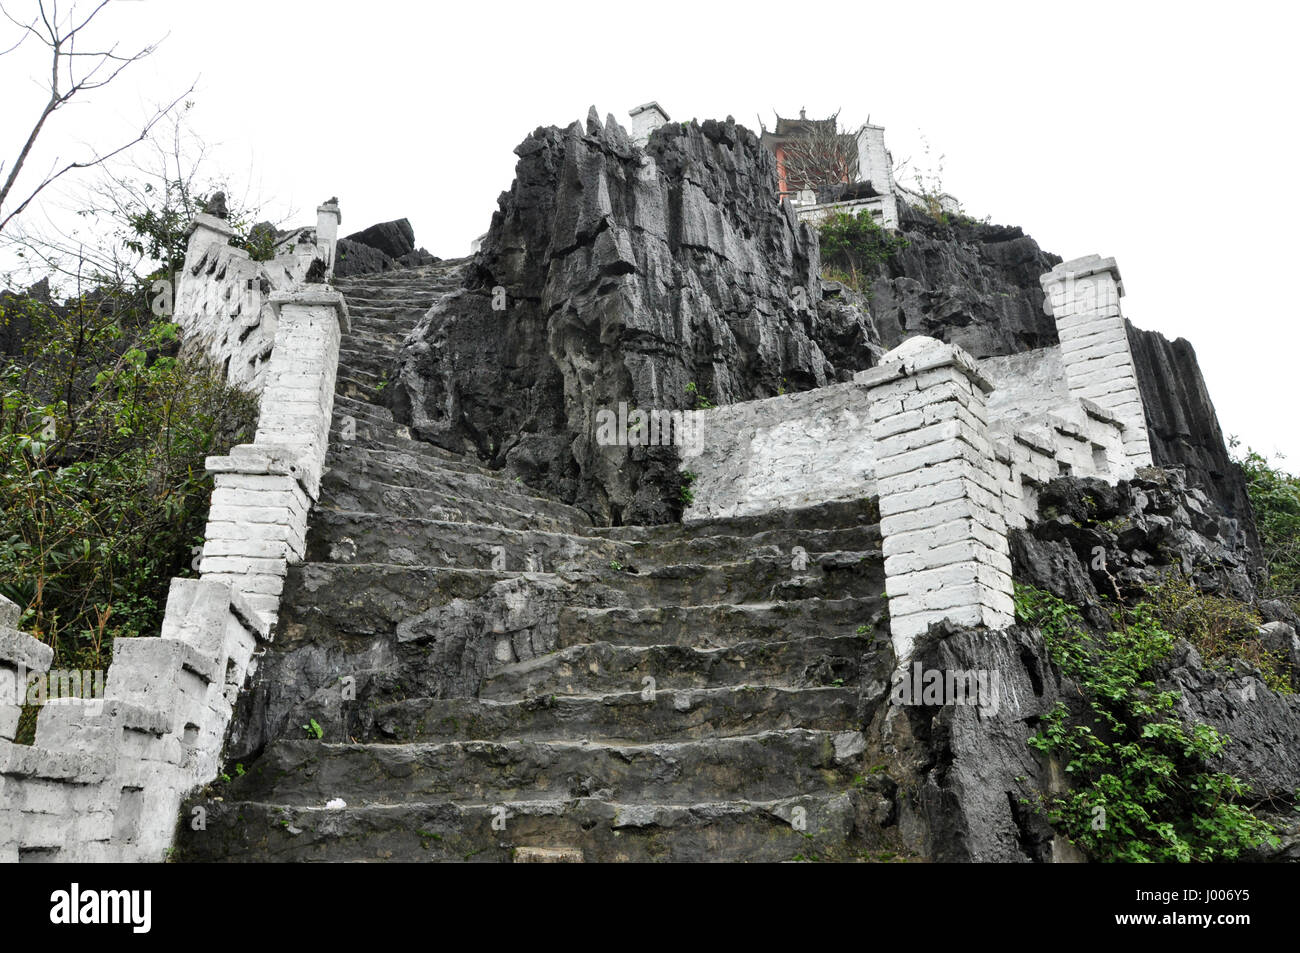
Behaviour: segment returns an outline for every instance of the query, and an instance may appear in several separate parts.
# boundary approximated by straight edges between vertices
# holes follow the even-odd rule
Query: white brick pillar
[[[273,352],[268,363],[255,447],[292,448],[299,456],[300,476],[312,498],[316,496],[326,454],[335,392],[339,347],[342,333],[349,327],[349,316],[343,295],[324,286],[309,286],[303,290],[271,294],[269,301],[278,318]]]
[[[963,350],[927,337],[917,337],[886,354],[878,367],[854,375],[856,381],[868,387],[886,576],[894,648],[900,663],[909,657],[915,640],[931,623],[945,619],[962,624],[1003,628],[1013,623],[1011,568],[994,450],[988,434],[984,397],[993,387]]]
[[[269,301],[279,314],[274,346],[267,368],[258,429],[253,443],[234,447],[228,456],[207,458],[207,467],[215,481],[200,570],[204,578],[222,581],[273,624],[288,567],[304,557],[308,514],[318,493],[328,446],[341,334],[348,326],[348,312],[342,295],[323,286],[310,286],[306,290],[274,293]]]
[[[341,218],[341,212],[336,199],[332,199],[318,206],[316,234],[318,250],[326,263],[328,276],[332,277],[335,261],[335,250]]]
[[[1073,397],[1089,400],[1115,416],[1124,427],[1123,440],[1128,475],[1133,468],[1151,465],[1152,459],[1143,403],[1119,300],[1123,293],[1122,279],[1114,259],[1092,255],[1062,263],[1039,279],[1045,291],[1044,311],[1055,318],[1069,389]]]

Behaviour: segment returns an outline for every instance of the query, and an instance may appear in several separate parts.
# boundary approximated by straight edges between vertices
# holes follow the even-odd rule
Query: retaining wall
[[[1062,346],[977,362],[961,349],[924,336],[910,339],[883,357],[878,367],[856,374],[854,382],[700,412],[704,451],[682,464],[695,475],[686,521],[795,509],[830,500],[878,494],[893,638],[900,659],[906,658],[916,637],[939,618],[1000,628],[1013,620],[1007,531],[1036,519],[1039,488],[1061,475],[1092,476],[1113,482],[1130,477],[1151,459],[1137,379],[1118,307],[1119,279],[1114,260],[1091,256],[1060,265],[1042,279],[1050,313],[1057,315]]]
[[[684,469],[697,475],[691,487],[695,499],[682,516],[684,522],[750,515],[777,509],[796,509],[827,501],[855,499],[874,495],[873,444],[860,438],[868,422],[869,399],[865,388],[855,383],[845,383],[772,398],[690,412],[703,450],[683,463]]]

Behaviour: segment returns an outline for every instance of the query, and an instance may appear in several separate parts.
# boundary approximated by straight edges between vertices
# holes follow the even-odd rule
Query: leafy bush
[[[876,222],[868,210],[862,209],[855,215],[844,212],[834,212],[821,222],[818,227],[824,276],[830,280],[837,280],[861,292],[867,293],[869,279],[879,273],[880,267],[896,253],[909,246],[907,240],[891,233]]]
[[[1274,594],[1295,603],[1300,602],[1300,478],[1271,465],[1265,457],[1248,448],[1245,457],[1237,460],[1244,473],[1269,575],[1269,585]]]
[[[157,633],[171,576],[190,574],[194,548],[201,543],[211,486],[203,460],[251,437],[257,416],[254,397],[228,387],[204,365],[176,359],[176,326],[150,313],[143,292],[79,297],[63,307],[29,298],[0,298],[0,322],[20,320],[24,329],[21,353],[0,358],[0,591],[24,608],[23,628],[55,648],[55,668],[103,669],[108,664],[113,638]]]
[[[693,406],[689,409],[698,410],[702,410],[713,409],[716,405],[704,394],[699,391],[695,382],[690,382],[685,385],[685,391]]]
[[[1041,628],[1056,667],[1080,687],[1086,712],[1079,718],[1062,702],[1044,717],[1040,731],[1029,742],[1032,748],[1061,759],[1073,785],[1066,793],[1041,796],[1049,820],[1094,859],[1106,861],[1212,861],[1236,859],[1244,849],[1279,843],[1271,827],[1241,802],[1250,792],[1240,779],[1208,768],[1208,762],[1230,741],[1210,725],[1182,723],[1175,710],[1178,693],[1156,689],[1154,667],[1170,654],[1176,637],[1162,626],[1156,609],[1147,603],[1116,613],[1116,629],[1103,638],[1090,635],[1075,608],[1039,589],[1016,586],[1017,620]]]
[[[1207,663],[1221,665],[1232,659],[1243,659],[1259,669],[1267,685],[1276,692],[1291,693],[1289,661],[1268,649],[1260,639],[1259,628],[1264,621],[1257,611],[1236,599],[1199,593],[1186,579],[1174,578],[1148,589],[1147,601],[1152,613],[1164,629],[1176,637],[1184,638],[1194,645]]]

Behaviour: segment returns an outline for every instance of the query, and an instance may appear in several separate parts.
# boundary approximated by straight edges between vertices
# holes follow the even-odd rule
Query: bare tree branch
[[[856,182],[859,172],[859,159],[856,139],[853,135],[839,131],[838,110],[825,120],[803,120],[799,133],[786,140],[782,149],[787,189],[797,192],[806,189],[815,190],[829,186]]]
[[[50,117],[80,93],[102,88],[110,84],[129,66],[152,54],[158,43],[149,44],[132,55],[120,55],[116,44],[104,50],[85,51],[77,49],[78,36],[111,1],[101,0],[82,18],[70,13],[65,22],[59,19],[57,0],[39,0],[39,18],[27,24],[17,20],[0,3],[0,14],[23,31],[23,37],[5,53],[12,51],[28,36],[35,36],[50,52],[49,97],[17,156],[12,162],[0,163],[0,171],[8,166],[8,175],[0,186],[0,233],[48,187],[67,173],[100,165],[147,138],[154,126],[193,91],[193,85],[170,103],[161,107],[145,122],[139,135],[118,147],[102,153],[92,149],[90,157],[60,165],[57,157],[49,171],[19,204],[7,206],[20,176]]]

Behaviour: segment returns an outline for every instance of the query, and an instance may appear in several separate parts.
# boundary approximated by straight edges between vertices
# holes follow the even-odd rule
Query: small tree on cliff
[[[789,139],[782,147],[786,181],[789,188],[795,191],[806,189],[815,190],[855,182],[859,173],[859,160],[856,140],[852,135],[840,131],[837,111],[825,120],[801,120],[800,134]]]

